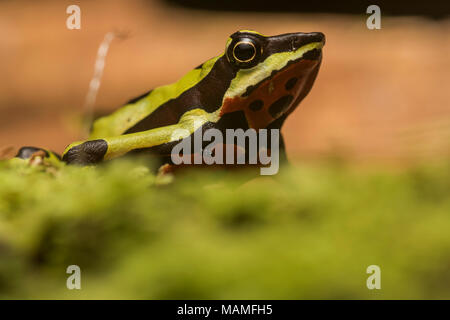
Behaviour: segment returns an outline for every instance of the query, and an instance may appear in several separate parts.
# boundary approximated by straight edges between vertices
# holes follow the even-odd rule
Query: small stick
[[[116,38],[120,39],[124,39],[128,37],[128,33],[124,32],[108,32],[105,36],[98,49],[95,63],[94,68],[94,73],[89,85],[89,87],[84,106],[84,113],[86,116],[85,127],[83,131],[83,134],[86,138],[89,134],[90,127],[93,120],[93,115],[94,107],[96,100],[99,88],[100,88],[101,80],[105,66],[105,62],[106,58],[111,42]]]

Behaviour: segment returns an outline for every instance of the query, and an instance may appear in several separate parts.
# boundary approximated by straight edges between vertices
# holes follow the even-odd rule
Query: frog
[[[198,132],[213,128],[223,132],[228,129],[280,130],[286,119],[297,107],[310,91],[314,83],[322,61],[322,49],[325,43],[325,35],[320,32],[298,32],[267,36],[252,30],[240,30],[228,36],[223,53],[208,60],[190,71],[175,83],[155,88],[133,99],[112,113],[96,120],[93,124],[90,136],[85,140],[72,143],[66,148],[61,156],[49,150],[35,147],[21,147],[15,158],[27,160],[39,152],[52,161],[70,165],[90,166],[132,154],[146,154],[158,157],[164,166],[174,166],[170,156],[174,146]],[[283,135],[279,135],[279,146],[282,158],[286,159],[285,145]],[[184,134],[174,135],[176,131]]]

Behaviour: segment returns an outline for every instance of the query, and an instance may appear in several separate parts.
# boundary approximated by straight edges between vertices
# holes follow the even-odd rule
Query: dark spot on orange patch
[[[280,98],[273,103],[272,104],[269,108],[269,112],[271,116],[275,119],[277,118],[286,111],[289,107],[289,106],[293,99],[293,95],[287,95]]]
[[[285,86],[286,90],[290,90],[294,87],[298,80],[296,77],[292,77],[294,78],[290,78],[286,83]]]
[[[310,76],[312,68],[317,66],[319,62],[308,60],[301,60],[296,63],[290,64],[280,72],[274,74],[272,78],[265,79],[255,86],[248,86],[244,95],[224,99],[220,115],[221,117],[226,114],[242,110],[250,128],[258,129],[265,128],[276,119],[277,119],[283,114],[287,114],[291,113],[308,92],[311,87],[314,77]],[[256,100],[263,100],[263,106],[260,110],[256,112],[251,109],[249,105]],[[298,78],[292,89],[286,91],[286,84],[293,78]],[[282,99],[285,95],[287,97]]]
[[[258,99],[259,100],[256,100],[251,103],[250,102],[249,109],[253,111],[257,111],[261,110],[264,104],[263,101]]]

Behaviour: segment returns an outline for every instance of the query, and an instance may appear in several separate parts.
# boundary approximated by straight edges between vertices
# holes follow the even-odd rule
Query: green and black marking
[[[322,33],[293,33],[274,36],[264,36],[254,31],[242,30],[231,35],[227,41],[224,53],[201,64],[189,72],[176,83],[156,88],[130,101],[124,106],[113,113],[95,121],[90,137],[87,141],[76,142],[68,146],[64,152],[62,159],[65,163],[85,165],[94,164],[130,153],[150,153],[164,157],[170,156],[173,146],[182,140],[189,137],[199,130],[214,128],[224,131],[228,129],[280,129],[285,119],[309,92],[314,82],[320,66],[325,38]],[[28,147],[19,153],[18,157],[25,158],[33,151]],[[285,146],[282,137],[279,145]]]

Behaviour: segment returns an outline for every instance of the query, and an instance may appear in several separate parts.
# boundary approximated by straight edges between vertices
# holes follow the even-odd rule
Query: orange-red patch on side
[[[276,74],[271,78],[263,82],[246,97],[239,97],[228,98],[224,100],[220,116],[224,114],[242,110],[245,114],[250,128],[258,129],[265,128],[274,120],[269,111],[270,106],[276,101],[282,97],[288,95],[292,95],[295,102],[303,89],[307,81],[312,68],[317,64],[317,61],[309,60],[303,60],[288,66]],[[261,100],[263,104],[262,108],[258,110],[251,110],[250,105],[257,100]],[[286,89],[286,83],[293,78],[297,78],[295,85],[290,89]]]

